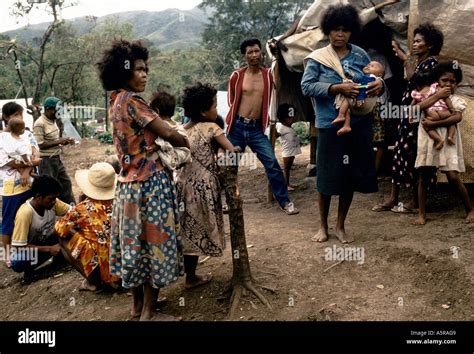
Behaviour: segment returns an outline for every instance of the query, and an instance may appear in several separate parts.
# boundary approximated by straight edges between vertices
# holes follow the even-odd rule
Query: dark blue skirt
[[[375,168],[375,155],[372,140],[372,116],[369,114],[356,123],[351,125],[352,131],[341,136],[337,136],[338,127],[318,130],[317,157],[317,191],[326,195],[341,195],[355,191],[363,193],[373,193],[378,191],[376,171]]]

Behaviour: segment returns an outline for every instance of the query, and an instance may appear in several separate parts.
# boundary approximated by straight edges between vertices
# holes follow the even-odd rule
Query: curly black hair
[[[429,70],[424,70],[426,71],[416,71],[411,78],[411,80],[418,91],[422,89],[422,88],[430,85],[436,81],[434,77],[433,72]]]
[[[463,73],[461,68],[458,62],[457,61],[453,61],[449,60],[451,61],[444,61],[439,63],[435,68],[433,72],[434,81],[438,81],[441,76],[447,73],[451,73],[455,75],[456,83],[458,84],[462,81],[463,77]]]
[[[280,104],[277,110],[277,118],[279,122],[283,122],[287,117],[294,117],[295,111],[294,107],[291,105],[287,103]]]
[[[34,197],[40,196],[41,197],[45,197],[53,195],[58,195],[62,192],[62,188],[58,180],[53,177],[46,175],[40,175],[34,179],[31,189],[32,193]]]
[[[159,89],[152,94],[152,98],[149,106],[160,114],[160,116],[167,117],[172,117],[174,114],[176,104],[176,100],[175,96],[162,89]]]
[[[340,26],[347,30],[351,32],[351,35],[358,35],[361,30],[361,22],[357,10],[351,5],[345,5],[339,4],[328,7],[322,17],[321,23],[320,25],[323,33],[328,36],[330,32]]]
[[[261,50],[262,46],[261,43],[259,39],[254,38],[252,39],[247,39],[243,41],[240,45],[240,50],[241,54],[245,54],[246,52],[246,48],[250,46],[258,45]]]
[[[136,60],[144,60],[146,64],[149,57],[149,52],[148,50],[141,41],[134,41],[130,42],[125,40],[119,39],[121,40],[112,40],[111,47],[105,50],[101,59],[96,65],[99,71],[100,79],[105,90],[116,90],[125,87],[128,81],[132,78],[134,66]]]
[[[429,51],[430,55],[438,55],[443,47],[444,40],[444,36],[442,32],[437,27],[430,23],[423,23],[417,27],[414,31],[414,36],[419,33],[424,39],[424,40],[429,47]]]
[[[201,113],[209,110],[213,104],[213,100],[217,93],[217,90],[209,84],[203,84],[198,81],[195,85],[186,87],[183,92],[182,100],[182,104],[184,109],[184,114],[194,122],[202,122],[202,117]]]

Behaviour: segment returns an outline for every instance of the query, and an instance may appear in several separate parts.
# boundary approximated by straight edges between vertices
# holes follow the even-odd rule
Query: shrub
[[[112,135],[110,132],[104,132],[104,133],[97,135],[97,138],[101,143],[106,144],[113,144],[113,140]]]
[[[300,145],[302,146],[310,144],[310,140],[309,123],[305,122],[297,122],[293,124],[292,125],[293,130],[294,129],[300,140]]]

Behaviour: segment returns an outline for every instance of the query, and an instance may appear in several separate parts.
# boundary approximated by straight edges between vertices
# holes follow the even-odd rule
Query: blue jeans
[[[236,118],[227,137],[234,146],[239,146],[243,153],[248,145],[255,154],[259,160],[263,165],[265,169],[267,177],[270,183],[272,191],[278,203],[282,207],[289,202],[287,185],[280,166],[277,160],[271,144],[267,137],[263,133],[261,129],[261,124],[247,124],[241,121]]]

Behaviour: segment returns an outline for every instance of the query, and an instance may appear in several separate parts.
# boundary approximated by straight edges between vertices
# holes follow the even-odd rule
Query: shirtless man
[[[230,109],[226,119],[227,127],[227,136],[234,146],[239,146],[243,152],[247,145],[256,154],[264,167],[274,195],[282,210],[289,215],[300,213],[289,199],[287,186],[280,166],[273,151],[271,144],[264,133],[269,123],[269,107],[273,82],[269,69],[261,67],[262,54],[260,41],[256,39],[250,39],[242,42],[240,49],[248,66],[234,71],[230,77],[228,85],[228,101]]]

